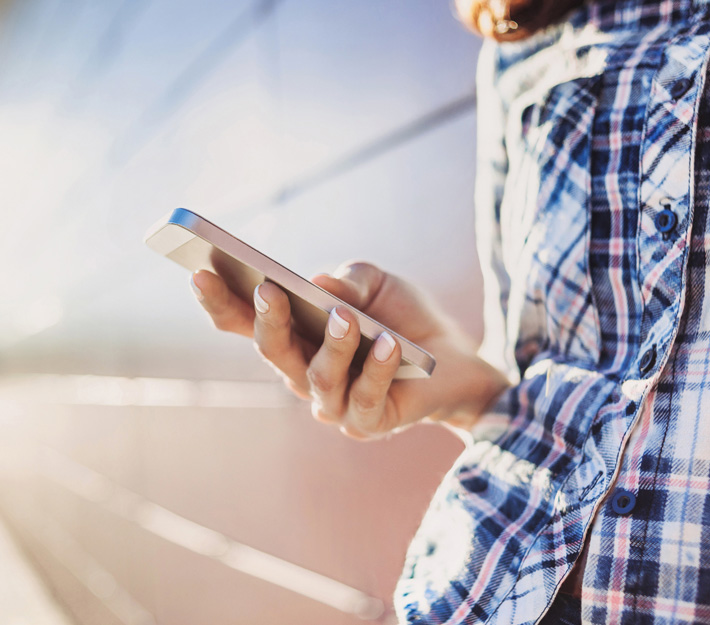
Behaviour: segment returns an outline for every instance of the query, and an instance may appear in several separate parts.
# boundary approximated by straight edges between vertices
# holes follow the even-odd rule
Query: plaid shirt
[[[395,600],[400,621],[425,624],[534,624],[544,614],[583,550],[582,614],[584,623],[626,624],[710,623],[710,138],[710,87],[706,79],[710,40],[710,0],[599,0],[574,11],[567,21],[520,43],[487,44],[479,64],[479,167],[477,197],[479,251],[486,274],[486,355],[515,376],[516,383],[474,430],[471,441],[441,485],[410,548]]]

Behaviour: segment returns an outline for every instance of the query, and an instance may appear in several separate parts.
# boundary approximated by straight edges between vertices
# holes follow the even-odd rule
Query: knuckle
[[[351,401],[353,409],[358,413],[364,416],[368,417],[368,423],[373,420],[370,418],[381,410],[381,403],[379,399],[373,395],[360,393],[351,396]]]
[[[300,399],[305,400],[309,400],[311,399],[310,395],[307,390],[286,375],[282,372],[277,370],[277,371],[281,376],[283,380],[286,387],[296,396]]]
[[[221,331],[230,331],[231,327],[230,321],[226,318],[222,316],[212,316],[213,323],[216,328]]]
[[[357,430],[369,438],[379,437],[388,433],[392,430],[394,425],[389,417],[386,408],[385,402],[382,398],[375,394],[363,393],[365,394],[351,395],[350,399],[349,414],[350,420]]]
[[[384,397],[387,393],[391,385],[392,381],[388,371],[389,367],[385,364],[375,361],[377,369],[368,368],[363,371],[363,377],[366,381],[367,390],[367,394],[373,397]]]
[[[377,418],[368,423],[365,431],[367,435],[371,438],[376,438],[388,433],[390,429],[387,424],[382,413],[380,413]]]
[[[351,264],[348,269],[349,273],[352,277],[360,282],[367,284],[379,286],[381,284],[384,277],[384,272],[377,266],[373,264],[360,261],[358,261]]]
[[[377,269],[375,265],[362,261],[351,261],[346,264],[349,270],[354,271],[369,271]]]
[[[359,419],[353,420],[357,431],[364,437],[368,439],[375,438],[384,433],[385,433],[385,429],[380,418],[363,419],[361,415]]]
[[[333,274],[334,276],[339,278],[342,277],[348,273],[354,265],[356,265],[358,261],[348,261],[340,264],[335,270]]]
[[[335,390],[337,386],[337,382],[332,377],[325,373],[323,371],[313,367],[309,367],[306,373],[307,378],[311,386],[312,390],[321,395],[329,394]]]
[[[352,424],[344,423],[340,428],[341,433],[348,437],[361,442],[366,441],[373,440],[373,436],[354,427]]]
[[[311,402],[311,412],[314,419],[319,422],[327,424],[331,424],[339,421],[339,418],[335,415],[327,411],[323,405],[319,402]]]
[[[323,422],[325,417],[322,405],[317,402],[311,402],[311,413],[313,418],[318,421]]]

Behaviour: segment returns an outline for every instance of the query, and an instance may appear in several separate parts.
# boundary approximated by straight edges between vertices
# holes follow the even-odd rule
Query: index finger
[[[251,303],[247,303],[232,292],[220,277],[206,270],[201,270],[192,274],[191,285],[198,300],[211,317],[216,327],[221,330],[232,332],[249,337],[253,337],[255,313]]]

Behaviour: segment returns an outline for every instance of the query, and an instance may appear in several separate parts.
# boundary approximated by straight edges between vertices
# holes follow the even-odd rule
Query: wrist
[[[439,408],[429,416],[432,421],[444,422],[459,428],[470,429],[482,415],[491,409],[500,397],[512,385],[506,375],[478,356],[469,356],[444,368],[438,373],[447,380],[442,389],[445,393]]]

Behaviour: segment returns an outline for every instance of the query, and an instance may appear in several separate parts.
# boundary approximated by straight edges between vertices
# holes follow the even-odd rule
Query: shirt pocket
[[[562,81],[534,92],[527,92],[510,106],[506,133],[509,167],[501,209],[503,259],[511,280],[506,332],[509,343],[514,347],[516,360],[522,374],[532,361],[543,353],[555,357],[561,356],[572,362],[593,365],[598,362],[601,347],[600,326],[592,295],[589,266],[591,177],[590,162],[592,128],[601,84],[601,74]]]

